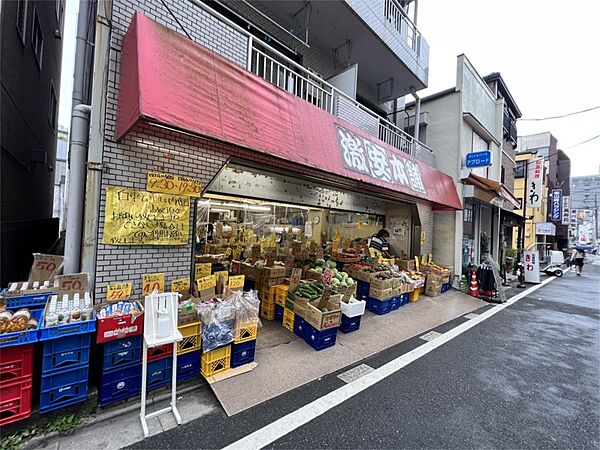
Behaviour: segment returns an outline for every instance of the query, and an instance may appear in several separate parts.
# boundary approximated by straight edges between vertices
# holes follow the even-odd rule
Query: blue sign
[[[553,189],[551,197],[550,220],[560,222],[562,219],[562,209],[561,205],[562,197],[562,189]]]
[[[469,168],[486,167],[492,165],[492,153],[488,150],[484,150],[486,151],[473,152],[466,154],[466,167]]]

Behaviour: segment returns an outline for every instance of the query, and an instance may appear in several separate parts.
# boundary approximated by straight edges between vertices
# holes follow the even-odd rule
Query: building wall
[[[502,143],[502,166],[504,169],[504,181],[503,183],[509,191],[514,192],[515,177],[514,173],[516,165],[515,160],[515,152],[512,145],[509,141],[503,140]]]

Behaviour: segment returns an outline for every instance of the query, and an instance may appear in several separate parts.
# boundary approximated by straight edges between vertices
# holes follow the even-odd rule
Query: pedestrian
[[[582,271],[584,263],[585,256],[585,252],[584,250],[580,248],[576,248],[574,252],[573,251],[572,259],[573,263],[574,263],[577,276],[581,276]]]
[[[376,234],[372,236],[369,243],[369,247],[373,249],[377,253],[381,253],[384,257],[388,258],[390,257],[389,250],[390,252],[389,242],[388,244],[389,232],[385,229],[380,229]]]

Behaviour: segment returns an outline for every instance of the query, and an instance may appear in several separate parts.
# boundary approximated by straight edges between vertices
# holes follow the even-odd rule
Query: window
[[[27,0],[17,0],[16,26],[17,30],[24,46],[25,43],[25,36],[27,17]]]
[[[505,182],[505,168],[503,165],[501,168],[501,183],[504,184]]]
[[[37,11],[37,10],[34,6],[34,10],[32,26],[32,46],[40,69],[41,71],[42,65],[42,61],[43,47],[44,39],[41,25]]]
[[[525,176],[525,170],[527,161],[518,161],[516,162],[515,173],[515,178],[524,178]]]
[[[49,107],[48,116],[49,122],[53,131],[57,130],[56,129],[57,112],[58,106],[57,98],[55,90],[53,81],[52,80],[50,85],[49,102]]]

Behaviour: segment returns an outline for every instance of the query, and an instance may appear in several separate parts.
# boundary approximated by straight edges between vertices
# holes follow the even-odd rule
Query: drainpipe
[[[417,26],[417,22],[418,4],[418,0],[414,0],[413,21],[413,23],[416,29]]]
[[[411,86],[410,90],[411,94],[415,100],[415,120],[413,136],[414,140],[414,151],[416,155],[419,138],[420,118],[421,99],[417,94],[415,88]]]

